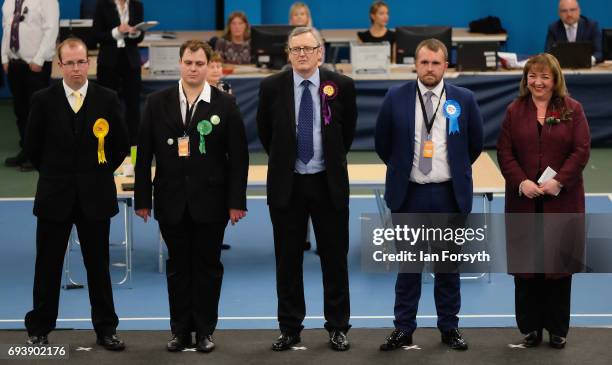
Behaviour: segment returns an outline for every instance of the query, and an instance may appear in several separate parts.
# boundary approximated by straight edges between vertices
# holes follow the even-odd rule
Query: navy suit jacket
[[[591,42],[593,45],[593,55],[599,63],[602,59],[602,34],[597,22],[589,19],[583,16],[581,16],[578,22],[578,25],[576,37],[576,42]],[[560,19],[549,25],[546,40],[546,44],[545,48],[547,52],[551,50],[555,44],[559,43],[568,42],[565,28],[563,23]]]
[[[393,211],[397,211],[403,204],[409,188],[409,179],[413,163],[414,153],[415,125],[416,81],[411,81],[401,85],[390,88],[386,95],[379,113],[376,126],[375,143],[376,152],[387,166],[385,197],[388,207]],[[447,100],[453,99],[461,105],[461,113],[459,119],[459,134],[447,135],[447,150],[454,193],[460,212],[467,213],[471,212],[473,195],[472,164],[479,156],[483,148],[483,120],[475,99],[473,93],[467,89],[451,85],[445,82]],[[448,132],[448,118],[446,128]]]

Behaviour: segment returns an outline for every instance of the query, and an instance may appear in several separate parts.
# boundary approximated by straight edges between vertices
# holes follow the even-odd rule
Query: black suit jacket
[[[246,210],[246,190],[249,158],[244,126],[239,109],[232,96],[212,87],[210,104],[200,101],[190,124],[186,131],[183,124],[180,106],[178,85],[150,94],[147,100],[139,132],[135,185],[135,208],[139,209],[152,207],[152,190],[154,190],[154,216],[160,223],[175,224],[183,217],[186,207],[194,220],[199,223],[223,221],[228,221],[230,208]],[[213,126],[211,133],[205,137],[206,154],[200,154],[199,147],[200,136],[196,127],[198,122],[205,119],[210,121],[213,115],[220,117],[220,123]],[[190,157],[179,157],[177,138],[185,134],[190,137]],[[156,165],[155,179],[151,183],[151,163],[155,155]]]
[[[112,29],[120,25],[120,20],[114,0],[98,0],[93,21],[93,27],[95,36],[99,44],[99,52],[97,61],[98,65],[102,65],[108,67],[113,67],[116,65],[119,51],[116,44],[117,40],[112,37]],[[125,49],[131,68],[140,68],[140,57],[138,49],[138,44],[143,40],[145,32],[141,32],[140,36],[136,38],[125,37]],[[142,22],[144,18],[144,13],[143,4],[137,0],[131,0],[129,3],[129,18],[128,25],[133,26]]]
[[[578,22],[578,26],[576,36],[576,42],[591,42],[593,46],[593,55],[599,63],[602,59],[602,35],[597,22],[586,17],[581,16]],[[556,43],[568,42],[564,25],[562,21],[558,20],[550,25],[548,28],[546,40],[546,51],[550,51]]]
[[[282,208],[287,207],[290,200],[297,153],[296,122],[293,77],[293,69],[267,77],[261,82],[257,115],[257,124],[259,137],[265,150],[269,156],[267,182],[267,190],[268,204]],[[334,206],[340,209],[347,207],[349,198],[349,185],[346,156],[353,141],[357,117],[356,94],[353,80],[337,73],[320,69],[321,86],[327,81],[332,81],[337,86],[338,94],[330,103],[332,118],[330,123],[326,126],[322,115],[321,119],[322,143],[329,189]]]
[[[113,174],[128,153],[129,147],[126,127],[121,115],[119,100],[115,92],[90,81],[84,103],[84,125],[77,124],[73,129],[74,114],[71,109],[61,81],[34,94],[32,99],[24,146],[25,151],[39,173],[39,177],[34,205],[34,214],[39,217],[51,220],[63,221],[71,219],[72,210],[77,199],[85,216],[93,221],[110,218],[118,212],[116,190]],[[98,140],[93,133],[93,125],[98,118],[105,118],[109,124],[109,133],[104,139],[104,147],[107,163],[98,164]]]

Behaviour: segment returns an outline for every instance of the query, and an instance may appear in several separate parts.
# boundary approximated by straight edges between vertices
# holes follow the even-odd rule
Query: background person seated
[[[313,27],[311,13],[309,8],[306,3],[300,2],[294,2],[290,8],[289,13],[289,25],[298,26],[302,26]]]
[[[602,47],[601,32],[597,22],[581,15],[580,7],[577,0],[560,0],[558,7],[559,20],[553,23],[549,26],[546,38],[546,51],[549,52],[557,43],[572,42],[591,42],[593,45],[593,56],[599,63],[602,59]]]
[[[250,43],[250,26],[246,14],[241,11],[235,11],[230,14],[222,38],[219,38],[215,43],[215,51],[220,53],[225,62],[231,64],[251,64]]]
[[[369,29],[365,31],[357,33],[359,40],[365,43],[380,42],[388,41],[391,46],[391,58],[393,61],[393,52],[395,41],[395,32],[388,29],[387,26],[389,19],[389,9],[387,4],[383,1],[374,1],[370,8],[369,14],[371,25]]]

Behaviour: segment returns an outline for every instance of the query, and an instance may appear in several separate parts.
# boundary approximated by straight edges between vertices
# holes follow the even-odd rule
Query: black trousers
[[[114,334],[118,323],[118,318],[115,312],[109,268],[109,240],[110,218],[98,221],[91,221],[84,217],[77,203],[73,211],[73,218],[67,221],[59,222],[38,218],[36,236],[36,258],[33,294],[33,309],[25,315],[25,325],[29,335],[34,336],[46,335],[55,328],[58,310],[63,262],[69,237],[73,224],[76,226],[87,275],[87,279],[91,310],[92,322],[97,335],[102,336]]]
[[[30,70],[29,64],[20,60],[13,60],[9,62],[7,78],[10,90],[13,96],[13,106],[20,138],[19,145],[23,147],[24,134],[30,109],[30,99],[35,92],[49,86],[50,82],[51,68],[51,62],[45,62],[41,72],[34,72]]]
[[[140,118],[141,71],[141,68],[132,68],[124,50],[119,50],[116,67],[110,67],[102,65],[97,65],[97,80],[99,84],[116,91],[123,102],[125,109],[125,119],[128,127],[129,137],[131,145],[136,145]]]
[[[214,332],[218,318],[218,307],[224,269],[220,259],[222,243],[227,222],[195,223],[187,209],[178,224],[159,224],[161,233],[168,249],[168,259],[166,263],[166,271],[170,311],[170,321],[171,329],[174,334],[186,334],[195,331],[200,335],[208,335]]]
[[[543,274],[535,274],[535,278],[525,278],[515,277],[515,307],[517,324],[521,333],[525,334],[542,329],[546,329],[552,334],[559,336],[566,337],[569,329],[570,316],[571,286],[572,276],[558,279],[545,279]]]
[[[310,175],[294,175],[291,200],[288,208],[269,207],[273,227],[275,252],[278,305],[278,319],[281,332],[289,334],[299,333],[303,328],[302,323],[305,317],[305,306],[303,276],[303,249],[308,217],[311,216],[323,275],[325,328],[329,331],[336,329],[346,331],[350,328],[349,322],[350,314],[349,288],[347,264],[348,244],[348,221],[349,213],[348,206],[339,211],[333,206],[329,192],[326,173],[321,173]]]

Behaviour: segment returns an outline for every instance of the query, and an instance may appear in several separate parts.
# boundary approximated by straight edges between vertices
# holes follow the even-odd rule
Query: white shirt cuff
[[[119,31],[118,27],[116,27],[112,29],[111,33],[114,39],[119,40],[124,39],[124,34]]]
[[[32,59],[31,63],[33,63],[42,67],[44,64],[45,60],[43,58],[36,56]]]

